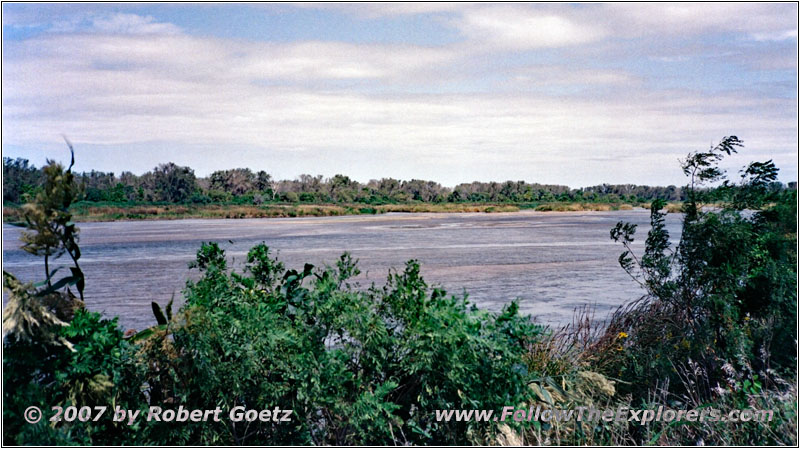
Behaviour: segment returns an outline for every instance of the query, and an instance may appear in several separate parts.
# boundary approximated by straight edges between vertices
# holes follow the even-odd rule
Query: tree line
[[[388,178],[361,183],[341,174],[328,178],[303,174],[292,180],[276,180],[264,170],[254,171],[246,167],[214,171],[207,177],[198,177],[192,168],[171,163],[162,164],[139,176],[125,170],[119,174],[94,170],[75,174],[75,181],[79,190],[79,200],[93,202],[133,203],[220,204],[261,204],[270,202],[396,204],[419,202],[428,203],[530,203],[557,202],[647,202],[659,199],[670,201],[686,201],[686,189],[678,186],[654,186],[627,184],[605,184],[574,189],[564,185],[531,183],[524,181],[482,182],[463,183],[450,188],[433,181],[415,179],[403,180]],[[45,177],[42,170],[23,158],[14,159],[5,157],[3,161],[3,203],[8,204],[19,204],[36,195],[42,188]],[[773,182],[768,188],[775,193],[786,188],[796,189],[795,181],[786,186],[779,182]]]

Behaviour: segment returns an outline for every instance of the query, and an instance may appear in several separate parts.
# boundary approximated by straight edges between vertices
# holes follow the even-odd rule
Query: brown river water
[[[649,225],[649,213],[645,210],[601,212],[546,212],[433,214],[429,213],[394,213],[372,216],[320,217],[263,219],[206,219],[80,223],[81,265],[86,275],[86,306],[109,316],[120,316],[121,327],[141,329],[155,324],[150,305],[152,300],[165,305],[174,294],[176,304],[180,304],[186,280],[198,274],[188,267],[202,241],[217,241],[239,270],[250,248],[263,240],[289,268],[301,269],[306,262],[319,266],[334,263],[346,250],[359,260],[361,286],[383,285],[390,268],[401,269],[408,259],[419,259],[427,284],[440,286],[454,294],[468,293],[470,301],[495,312],[516,298],[522,311],[544,324],[559,325],[570,322],[577,307],[594,306],[597,319],[605,318],[615,307],[641,296],[643,291],[616,263],[623,246],[609,240],[609,230],[620,220],[639,224],[634,248],[641,252]],[[20,228],[3,224],[3,269],[27,281],[38,281],[44,278],[43,261],[20,250]],[[674,241],[679,237],[681,215],[669,213],[666,224]]]

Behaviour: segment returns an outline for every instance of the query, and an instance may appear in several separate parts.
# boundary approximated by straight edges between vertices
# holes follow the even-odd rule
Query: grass
[[[760,373],[763,378],[770,378],[770,385],[757,392],[744,393],[740,382],[723,383],[724,394],[709,398],[698,395],[680,396],[669,391],[669,382],[661,383],[644,397],[635,397],[619,388],[627,384],[642,382],[635,378],[619,379],[615,374],[622,351],[637,351],[636,347],[623,342],[629,337],[609,322],[598,320],[592,307],[577,308],[572,323],[552,331],[546,337],[533,343],[524,358],[529,371],[540,373],[539,379],[530,385],[539,400],[517,407],[524,409],[534,407],[570,409],[580,406],[615,410],[619,408],[655,410],[659,407],[677,409],[700,409],[709,407],[726,413],[735,409],[773,410],[775,418],[768,422],[689,422],[685,420],[669,422],[652,422],[646,425],[635,422],[590,423],[573,420],[562,422],[553,421],[547,426],[501,427],[493,443],[501,446],[524,445],[620,446],[639,445],[683,446],[690,445],[797,445],[797,390],[796,377],[783,378],[776,373]],[[704,370],[692,370],[691,366],[678,363],[672,368],[681,374],[682,390],[693,392],[711,384]],[[632,311],[623,305],[614,315],[622,319]],[[647,307],[639,311],[646,314],[654,313]]]
[[[640,205],[635,205],[624,203],[601,203],[557,202],[539,204],[534,210],[545,212],[567,212],[590,211],[607,211],[632,210]]]
[[[455,204],[451,203],[437,204],[424,203],[420,204],[364,205],[358,204],[335,205],[329,204],[273,204],[260,206],[249,205],[134,205],[84,202],[74,205],[71,210],[76,221],[87,222],[137,220],[162,220],[196,218],[264,218],[380,214],[389,212],[426,213],[449,213],[472,212],[484,213],[517,212],[520,208],[513,205],[479,204]],[[7,204],[3,209],[3,222],[18,222],[22,220],[21,208]]]
[[[96,206],[79,205],[73,208],[74,220],[83,222],[102,221],[144,220],[162,220],[196,218],[260,218],[283,217],[312,216],[331,216],[353,214],[360,213],[349,208],[331,205],[271,205],[267,207],[235,205],[150,205],[112,206],[108,205]],[[3,221],[12,222],[21,220],[21,209],[13,207],[4,207],[3,214]]]
[[[457,203],[422,203],[420,204],[395,204],[374,206],[380,213],[391,212],[414,212],[418,213],[422,212],[437,213],[462,213],[469,212],[486,213],[509,212],[516,212],[520,210],[519,206],[511,205],[483,204]]]
[[[656,410],[660,407],[667,409],[700,409],[709,407],[725,413],[735,409],[773,410],[775,418],[768,422],[720,422],[656,421],[645,424],[638,422],[551,421],[548,425],[501,426],[492,444],[503,446],[537,445],[604,446],[655,445],[666,446],[709,445],[778,445],[797,446],[797,394],[796,377],[783,378],[774,373],[761,373],[763,378],[770,378],[770,385],[758,392],[744,393],[741,383],[731,382],[723,384],[724,392],[714,397],[695,395],[682,396],[670,391],[670,382],[660,382],[644,397],[622,391],[626,385],[642,382],[642,379],[617,376],[620,357],[631,351],[637,351],[637,346],[626,343],[628,335],[620,332],[612,323],[598,319],[592,306],[577,308],[571,324],[555,329],[530,345],[523,361],[529,371],[539,373],[538,378],[530,384],[536,398],[531,402],[517,406],[520,410],[532,407],[571,409],[586,407],[615,410],[619,408]],[[676,363],[672,368],[682,374],[679,389],[695,392],[710,385],[707,371],[691,369],[691,365]],[[615,314],[618,319],[631,313],[631,309],[623,306]],[[649,307],[639,311],[647,314],[653,312]]]
[[[266,218],[320,216],[362,215],[381,214],[390,212],[409,213],[506,213],[517,212],[523,209],[544,212],[601,211],[632,210],[645,204],[608,203],[576,203],[566,202],[511,204],[473,203],[420,203],[375,205],[355,204],[285,204],[251,205],[213,204],[208,205],[156,204],[127,204],[80,202],[72,206],[71,210],[76,221],[87,222],[137,220],[161,220],[203,218]],[[22,220],[21,209],[15,205],[4,205],[3,210],[3,222],[18,222]]]

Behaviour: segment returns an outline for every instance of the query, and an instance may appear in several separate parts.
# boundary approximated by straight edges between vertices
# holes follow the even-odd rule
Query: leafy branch
[[[79,230],[73,222],[69,207],[77,197],[78,189],[72,170],[74,163],[74,150],[72,144],[65,138],[71,154],[70,166],[66,169],[59,163],[49,160],[43,170],[46,177],[42,191],[37,194],[33,201],[23,205],[23,216],[27,230],[22,232],[23,251],[44,257],[45,280],[46,288],[38,292],[39,296],[50,294],[65,286],[75,285],[82,301],[84,297],[84,276],[78,261],[82,255],[78,246]],[[58,269],[50,271],[50,258],[56,259],[66,254],[72,259],[71,275],[54,282],[52,278]]]

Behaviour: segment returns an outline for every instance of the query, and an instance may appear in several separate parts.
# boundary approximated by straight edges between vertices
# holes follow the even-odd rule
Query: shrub
[[[436,423],[434,409],[501,408],[505,405],[522,403],[528,399],[527,372],[522,359],[526,346],[540,335],[542,329],[520,316],[514,303],[498,314],[479,311],[462,298],[447,295],[442,289],[430,289],[421,277],[418,262],[410,261],[402,272],[392,273],[384,287],[360,291],[350,278],[358,273],[356,262],[344,254],[336,266],[318,270],[307,264],[302,271],[284,270],[281,263],[269,257],[269,249],[261,244],[249,252],[247,274],[226,273],[222,249],[206,244],[198,253],[197,266],[205,272],[203,278],[187,287],[187,302],[171,331],[174,341],[164,340],[165,354],[174,354],[157,370],[169,372],[168,380],[157,382],[163,390],[149,394],[190,408],[277,407],[294,410],[293,425],[263,425],[243,431],[226,423],[188,425],[181,434],[160,433],[158,441],[163,444],[208,444],[216,442],[231,444],[463,444],[479,438],[475,423]],[[159,433],[157,426],[149,426],[148,432]]]
[[[59,326],[53,330],[58,339],[37,338],[29,342],[12,336],[4,338],[4,444],[18,445],[25,444],[96,444],[99,440],[109,444],[120,444],[129,441],[128,429],[120,429],[110,418],[110,412],[97,422],[64,422],[51,423],[46,418],[36,424],[27,424],[20,414],[30,405],[39,405],[47,417],[51,416],[50,405],[85,407],[106,406],[113,411],[113,404],[128,406],[127,394],[120,394],[120,390],[132,387],[125,372],[125,359],[132,356],[130,347],[123,339],[116,320],[105,320],[98,314],[79,309],[67,326]]]
[[[5,337],[5,441],[10,444],[447,444],[485,443],[497,429],[495,423],[436,422],[434,409],[501,408],[506,405],[528,403],[534,398],[526,383],[531,376],[523,357],[528,347],[542,335],[543,329],[520,315],[514,302],[498,314],[478,310],[463,297],[449,296],[442,289],[429,287],[421,276],[419,263],[410,260],[403,271],[391,273],[385,286],[363,290],[352,279],[359,274],[357,262],[345,253],[334,266],[317,269],[307,264],[302,271],[284,268],[263,243],[250,250],[243,274],[229,271],[223,250],[215,243],[203,244],[193,265],[203,273],[200,279],[187,285],[185,306],[177,313],[154,306],[158,324],[125,340],[115,321],[78,309],[70,319],[53,318],[29,340]],[[174,408],[229,410],[234,407],[293,409],[292,423],[263,423],[243,428],[229,421],[192,423],[139,423],[133,428],[105,419],[99,421],[26,425],[18,414],[30,404],[87,405],[117,405],[140,411],[152,405]]]
[[[702,210],[700,206],[704,193],[695,189],[705,182],[723,180],[724,174],[716,165],[723,157],[734,152],[742,143],[735,137],[729,137],[707,152],[691,153],[683,163],[684,172],[691,177],[680,243],[673,248],[664,224],[663,199],[651,203],[651,228],[646,239],[644,254],[637,258],[631,249],[636,226],[620,222],[611,232],[612,239],[623,243],[627,250],[619,258],[621,266],[648,292],[643,298],[618,310],[592,349],[596,363],[606,374],[631,381],[622,385],[623,392],[632,394],[634,403],[647,403],[659,395],[686,408],[712,404],[719,408],[746,407],[754,394],[766,394],[766,401],[771,403],[785,396],[788,384],[781,377],[796,378],[796,306],[796,193],[789,191],[777,196],[757,187],[774,181],[777,171],[771,162],[759,164],[755,176],[745,176],[737,191],[747,192],[746,201],[737,198],[715,210]],[[670,444],[680,444],[715,441],[719,444],[755,444],[761,440],[775,445],[797,440],[795,435],[778,438],[754,436],[752,429],[759,428],[743,424],[730,434],[718,435],[712,425],[682,435],[696,439],[676,438]],[[796,408],[779,417],[778,425],[796,417]],[[651,435],[639,428],[639,439]],[[754,207],[756,211],[742,211],[743,206]],[[759,385],[757,390],[748,391],[748,385]],[[731,399],[736,396],[743,398],[738,402]]]
[[[626,246],[618,262],[646,291],[642,298],[619,308],[603,326],[584,311],[573,324],[533,343],[526,358],[531,370],[542,373],[539,400],[561,406],[598,404],[603,407],[698,409],[711,407],[725,413],[735,409],[761,409],[775,412],[771,422],[657,422],[646,425],[609,423],[593,426],[535,424],[521,433],[503,428],[499,442],[530,441],[542,444],[603,445],[638,444],[685,445],[797,445],[796,358],[797,325],[796,248],[797,204],[796,191],[771,189],[777,172],[772,162],[754,163],[742,170],[742,180],[737,186],[725,182],[719,191],[697,190],[706,182],[724,180],[724,174],[716,164],[743,144],[733,136],[708,151],[689,154],[682,167],[690,178],[686,201],[681,208],[685,215],[679,243],[674,247],[665,225],[665,200],[651,202],[650,225],[642,254],[632,251],[636,225],[620,222],[611,231],[611,238]],[[601,381],[587,388],[584,381],[587,373],[610,382],[612,388],[603,388]],[[701,208],[715,194],[717,209]]]

